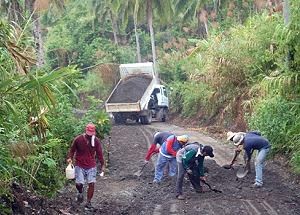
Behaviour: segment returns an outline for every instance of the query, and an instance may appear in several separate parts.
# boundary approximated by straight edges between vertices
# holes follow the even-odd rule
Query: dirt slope
[[[230,160],[232,153],[232,148],[213,139],[193,131],[188,131],[176,126],[160,123],[154,123],[150,126],[132,125],[114,126],[112,132],[112,136],[109,172],[105,177],[98,177],[95,194],[93,200],[94,210],[90,211],[86,211],[82,205],[77,205],[74,201],[76,191],[73,185],[68,187],[53,201],[56,202],[55,209],[49,210],[50,214],[126,214],[134,215],[136,214],[149,215],[184,214],[192,215],[197,214],[213,214],[217,215],[228,214],[248,214],[293,215],[300,214],[300,190],[299,185],[294,184],[282,176],[286,175],[275,162],[268,162],[265,172],[265,187],[259,189],[249,188],[254,179],[254,172],[242,180],[237,180],[233,171],[224,169],[219,166]],[[206,165],[210,170],[208,181],[215,188],[223,191],[223,193],[206,192],[201,194],[195,193],[190,187],[189,182],[185,179],[184,186],[184,191],[187,198],[185,201],[175,199],[175,179],[165,177],[162,183],[158,186],[151,183],[153,179],[154,169],[153,163],[150,163],[145,169],[140,178],[133,174],[140,169],[143,164],[143,160],[148,147],[152,139],[152,135],[155,130],[169,130],[179,135],[185,133],[190,134],[192,141],[196,140],[205,144],[211,144],[215,150],[215,160],[206,160]]]

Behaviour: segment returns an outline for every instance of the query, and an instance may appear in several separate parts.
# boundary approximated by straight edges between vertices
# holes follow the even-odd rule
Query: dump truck
[[[129,119],[133,120],[142,124],[151,124],[153,118],[154,119],[164,122],[166,120],[168,111],[169,103],[166,88],[160,84],[155,72],[152,61],[151,62],[143,63],[121,64],[119,67],[120,79],[112,91],[105,103],[106,112],[109,113],[117,124],[124,124]]]

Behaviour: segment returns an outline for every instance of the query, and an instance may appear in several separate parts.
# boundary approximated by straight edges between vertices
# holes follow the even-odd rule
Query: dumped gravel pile
[[[149,85],[152,79],[150,76],[142,75],[138,75],[136,76],[132,76],[125,79],[120,83],[118,87],[115,91],[111,98],[110,97],[109,103],[127,103],[136,102],[141,99],[142,96]]]

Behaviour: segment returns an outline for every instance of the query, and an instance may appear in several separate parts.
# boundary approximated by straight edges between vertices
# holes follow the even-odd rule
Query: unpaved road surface
[[[153,123],[152,125],[144,126],[134,124],[114,126],[112,130],[112,134],[110,155],[109,172],[105,177],[98,177],[93,202],[94,210],[88,211],[84,209],[83,205],[79,205],[74,202],[76,192],[75,188],[72,184],[63,191],[57,198],[59,205],[53,206],[57,214],[134,214],[149,215],[186,214],[190,215],[197,214],[213,214],[217,215],[228,214],[247,214],[251,215],[255,214],[268,215],[293,215],[300,214],[300,193],[299,185],[292,182],[282,168],[274,161],[268,161],[264,172],[265,186],[259,189],[249,187],[254,181],[254,172],[242,179],[237,180],[234,170],[226,170],[220,167],[232,159],[233,147],[227,144],[219,142],[211,138],[194,131],[185,130],[182,128],[164,123]],[[185,179],[184,186],[184,193],[187,200],[177,200],[175,197],[175,179],[165,176],[163,182],[159,185],[152,184],[154,173],[154,163],[156,157],[152,158],[153,162],[148,164],[140,177],[133,175],[142,167],[145,154],[152,140],[153,132],[162,130],[174,132],[176,135],[187,134],[191,137],[191,141],[197,141],[204,144],[209,144],[213,146],[215,153],[215,159],[206,159],[205,164],[209,169],[208,181],[214,188],[224,191],[221,193],[207,192],[199,194],[194,192],[190,187],[189,181]]]

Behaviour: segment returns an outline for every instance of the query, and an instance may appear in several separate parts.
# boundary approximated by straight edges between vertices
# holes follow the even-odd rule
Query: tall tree
[[[138,25],[137,27],[138,23],[138,18],[139,4],[139,0],[135,0],[134,9],[134,13],[133,18],[134,16],[134,24],[135,36],[136,42],[137,58],[138,62],[141,62],[141,58],[140,45],[138,31]]]
[[[102,20],[99,22],[104,22],[107,17],[110,20],[113,32],[114,42],[117,46],[119,42],[118,36],[119,34],[119,28],[118,23],[120,10],[122,5],[120,0],[105,0],[101,1],[97,0],[90,0],[89,3],[89,9],[93,15],[95,20]]]
[[[122,21],[128,25],[129,16],[133,16],[134,28],[135,35],[136,47],[137,60],[138,62],[142,62],[141,57],[140,45],[138,29],[139,13],[141,12],[140,7],[141,1],[139,0],[128,0],[123,2],[125,2],[123,9],[123,16]]]
[[[147,0],[146,5],[146,14],[148,26],[150,34],[152,51],[152,57],[155,70],[155,72],[157,68],[156,63],[156,56],[155,39],[153,25],[153,12],[156,12],[157,16],[159,16],[159,20],[164,21],[169,19],[172,15],[173,10],[172,9],[171,5],[172,1],[170,0],[166,0],[162,1],[158,0]]]
[[[205,11],[205,6],[207,2],[207,0],[192,0],[188,1],[182,0],[178,0],[175,4],[175,9],[176,13],[180,14],[182,17],[183,22],[193,21],[193,20],[197,21],[198,25],[198,30],[201,37],[207,37],[208,33],[208,21],[207,17],[208,15],[206,9]],[[214,1],[214,5],[216,8],[216,5],[220,6],[221,2],[220,0],[217,5],[217,1]],[[202,29],[204,29],[205,33],[204,34]],[[203,27],[204,24],[204,28]]]
[[[25,10],[25,14],[27,12],[31,18],[33,23],[33,29],[32,29],[34,40],[37,57],[37,67],[41,67],[45,64],[44,45],[42,37],[42,31],[40,19],[41,13],[44,9],[45,10],[49,9],[52,4],[56,6],[57,8],[62,9],[64,8],[64,0],[25,0],[25,4],[24,6]]]

